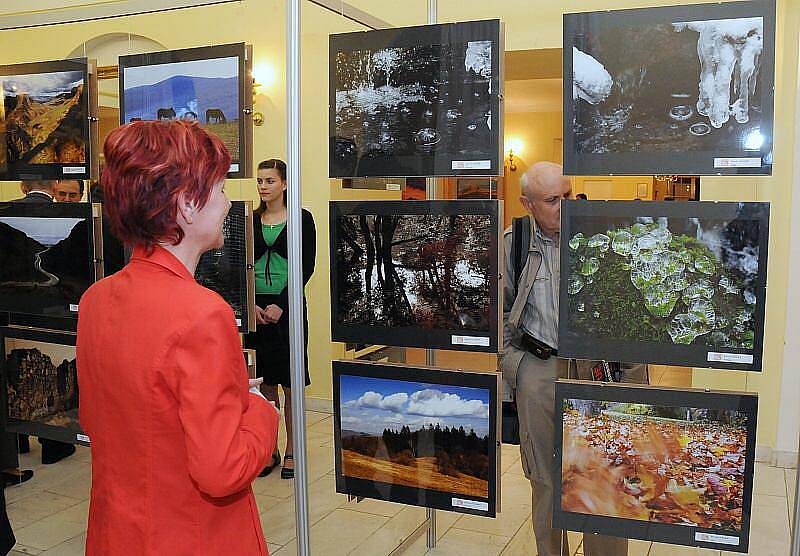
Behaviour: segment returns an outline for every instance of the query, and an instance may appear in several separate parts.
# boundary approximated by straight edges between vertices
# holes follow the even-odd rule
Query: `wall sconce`
[[[277,82],[277,76],[274,68],[269,62],[261,62],[254,65],[252,72],[253,86],[252,84],[253,104],[255,106],[259,87],[271,87]],[[259,111],[253,111],[253,124],[256,126],[262,126],[265,119],[263,113]]]
[[[509,170],[513,172],[517,170],[517,166],[515,162],[515,156],[518,158],[520,154],[523,150],[524,144],[522,140],[516,137],[512,137],[505,140],[505,143],[508,150],[508,158]]]
[[[508,160],[509,158],[509,170],[513,172],[517,170],[517,168],[514,162],[514,157],[513,148],[509,150]]]

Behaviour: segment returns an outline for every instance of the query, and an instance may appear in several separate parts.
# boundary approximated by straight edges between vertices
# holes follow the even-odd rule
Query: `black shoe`
[[[46,445],[43,442],[42,459],[42,464],[53,464],[75,453],[76,449],[74,445],[70,444],[49,441]]]
[[[284,465],[281,470],[281,479],[294,479],[294,468],[287,468],[286,465],[287,460],[293,460],[293,454],[286,454],[284,457]]]
[[[280,452],[276,451],[272,456],[272,460],[271,464],[267,466],[259,473],[258,477],[265,477],[269,475],[275,467],[281,463],[281,459]]]
[[[31,479],[34,474],[32,470],[16,470],[15,472],[5,471],[2,472],[2,476],[4,481],[4,487],[9,486],[18,485],[23,483]]]

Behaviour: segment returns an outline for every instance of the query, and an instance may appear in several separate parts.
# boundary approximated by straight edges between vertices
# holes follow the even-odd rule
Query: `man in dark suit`
[[[16,200],[13,202],[26,203],[50,203],[54,202],[53,192],[57,182],[54,180],[29,180],[20,182],[20,188],[25,197]],[[74,453],[76,449],[74,445],[40,438],[39,441],[42,446],[42,464],[48,464],[55,463]],[[27,435],[19,435],[20,439],[19,446],[19,451],[25,453],[29,451],[29,443]]]
[[[53,198],[54,187],[57,182],[54,180],[28,180],[20,182],[20,190],[25,196],[22,198],[14,200],[13,202],[34,203],[46,203],[53,202]]]

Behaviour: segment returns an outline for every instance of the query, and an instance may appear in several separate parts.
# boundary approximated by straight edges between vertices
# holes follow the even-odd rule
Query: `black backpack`
[[[520,277],[527,261],[530,241],[530,216],[512,218],[512,240],[511,249],[513,257],[514,274],[513,278],[516,292]],[[519,422],[516,400],[502,402],[502,443],[520,445]]]

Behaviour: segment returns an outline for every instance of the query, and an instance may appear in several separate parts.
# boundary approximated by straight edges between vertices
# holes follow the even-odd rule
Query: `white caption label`
[[[400,191],[401,189],[401,185],[399,184],[391,183],[387,183],[386,186],[386,190],[389,191]]]
[[[734,536],[714,534],[701,532],[695,532],[695,541],[714,543],[737,546],[741,543],[739,537]]]
[[[90,439],[88,435],[82,434],[76,434],[76,440],[89,443],[90,441]]]
[[[79,306],[78,304],[70,304],[69,306],[69,310],[72,312],[78,312]]]
[[[762,166],[760,157],[735,157],[733,158],[714,158],[714,168],[759,168]]]
[[[451,170],[487,170],[491,169],[491,160],[461,161],[457,161],[453,160],[451,164]]]
[[[231,164],[229,169],[229,173],[233,173],[238,172],[240,167],[238,163],[235,163]]]
[[[490,341],[488,337],[467,336],[453,335],[451,338],[452,345],[462,345],[481,346],[486,347],[490,346]]]
[[[457,498],[452,498],[452,503],[451,501],[453,507],[464,508],[481,511],[488,511],[488,502],[483,502],[463,499]]]
[[[70,167],[63,167],[62,172],[64,175],[85,174],[87,170],[83,167],[74,167],[68,166]]]
[[[753,354],[722,353],[721,352],[708,352],[707,357],[707,361],[712,362],[738,363],[745,364],[752,364],[754,359]]]

